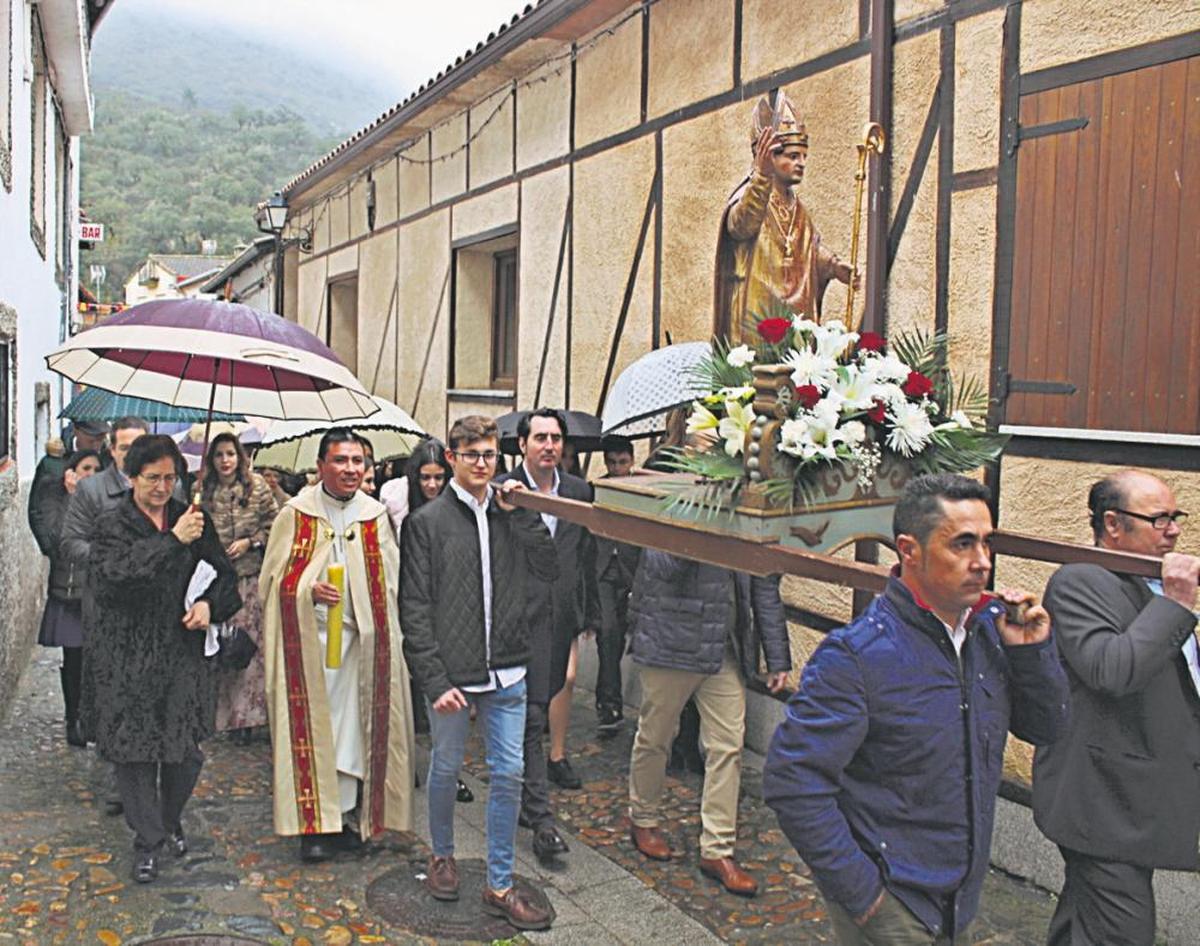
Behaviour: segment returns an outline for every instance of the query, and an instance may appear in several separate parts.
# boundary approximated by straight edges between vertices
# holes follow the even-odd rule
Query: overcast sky
[[[117,0],[110,16],[119,17],[123,8],[145,13],[165,10],[191,17],[201,17],[210,25],[227,26],[257,37],[272,37],[279,43],[292,46],[347,72],[376,76],[389,87],[403,89],[403,97],[523,10],[532,0]]]

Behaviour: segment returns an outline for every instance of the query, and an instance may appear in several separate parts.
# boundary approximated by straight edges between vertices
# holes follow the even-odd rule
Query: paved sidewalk
[[[520,938],[505,924],[485,918],[468,894],[455,906],[432,904],[420,891],[418,875],[428,849],[421,837],[390,834],[360,857],[344,853],[331,863],[308,866],[298,862],[296,839],[278,839],[271,832],[269,748],[265,740],[244,747],[216,738],[206,745],[207,763],[184,820],[192,851],[178,863],[167,858],[159,882],[142,887],[129,881],[130,843],[123,819],[104,817],[94,794],[105,768],[92,750],[70,749],[63,739],[56,653],[39,649],[21,684],[10,717],[0,731],[0,944],[138,944],[157,940],[191,946],[245,943],[338,946],[355,943],[411,944],[508,940],[541,944],[605,944],[826,943],[833,941],[815,888],[758,797],[755,758],[748,759],[738,855],[764,881],[763,895],[749,901],[729,896],[696,871],[698,775],[669,781],[668,828],[679,856],[670,864],[648,863],[631,848],[623,819],[631,725],[614,738],[596,742],[589,694],[580,690],[570,751],[586,785],[580,792],[555,792],[560,817],[572,849],[560,869],[546,871],[531,856],[529,831],[520,832],[517,872],[543,885],[557,914],[553,930]],[[990,878],[977,943],[1040,943],[1052,908],[1047,895],[1002,876]],[[458,855],[469,879],[483,853],[484,796],[479,743],[473,740],[470,765],[476,802],[458,806]],[[424,832],[423,791],[417,825]]]

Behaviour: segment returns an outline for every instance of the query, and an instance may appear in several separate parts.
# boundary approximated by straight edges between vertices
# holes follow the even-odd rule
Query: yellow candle
[[[338,603],[329,607],[328,611],[326,653],[325,666],[330,669],[339,669],[342,663],[342,636],[344,608],[341,598]],[[327,568],[327,581],[336,587],[340,595],[345,596],[345,566],[339,563],[330,563]]]

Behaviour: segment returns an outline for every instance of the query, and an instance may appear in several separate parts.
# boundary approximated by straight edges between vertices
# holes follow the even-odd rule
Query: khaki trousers
[[[715,859],[734,855],[745,715],[745,691],[734,660],[728,654],[716,675],[640,666],[642,696],[637,733],[633,745],[630,769],[631,820],[637,827],[657,827],[660,821],[660,806],[670,745],[678,727],[679,715],[689,698],[693,697],[700,716],[700,738],[706,757],[701,809],[701,857]]]

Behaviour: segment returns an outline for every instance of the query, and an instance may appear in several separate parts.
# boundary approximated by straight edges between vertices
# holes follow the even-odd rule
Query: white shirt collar
[[[487,492],[482,504],[476,498],[452,478],[450,481],[450,486],[461,501],[473,510],[480,511],[486,510],[491,499],[494,487],[489,483],[487,487]]]
[[[532,488],[537,489],[537,481],[534,477],[527,460],[522,463],[524,470],[525,476]],[[558,495],[561,478],[557,466],[553,472],[554,474],[552,487],[550,491],[550,495]]]

